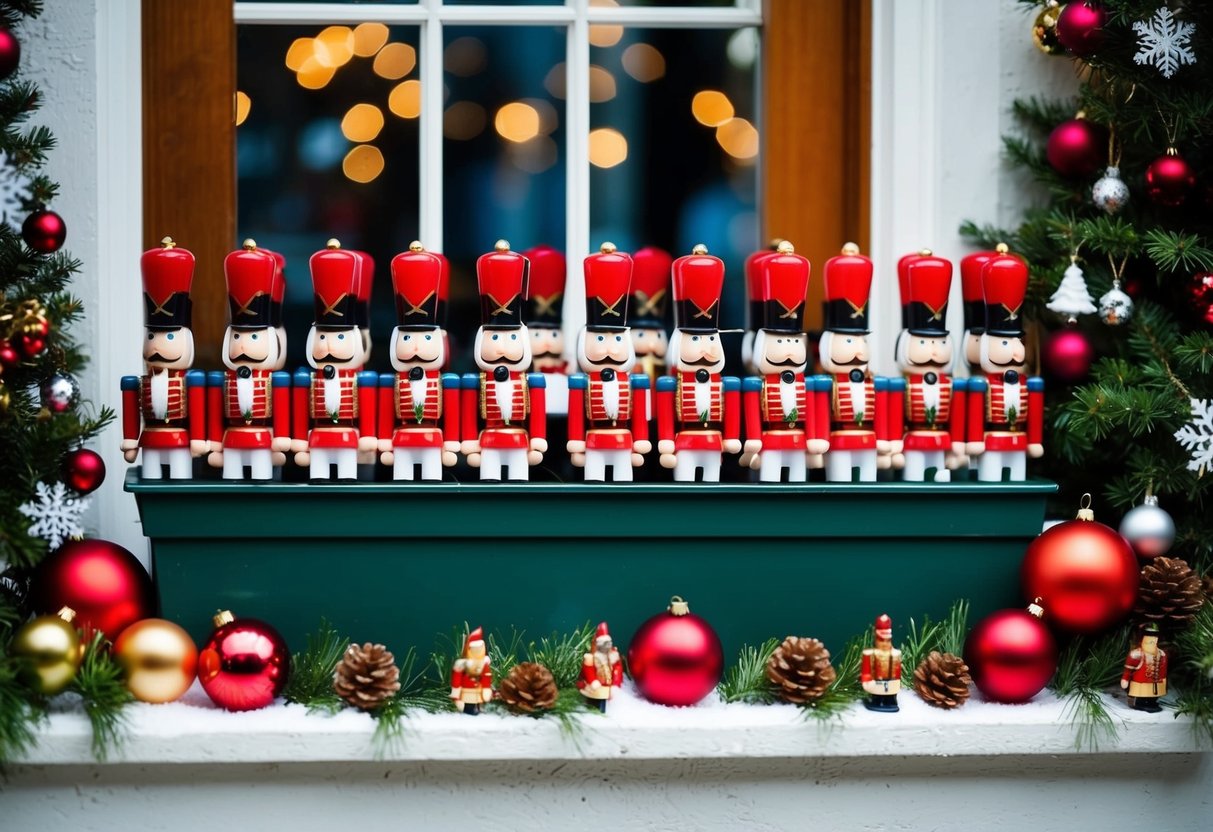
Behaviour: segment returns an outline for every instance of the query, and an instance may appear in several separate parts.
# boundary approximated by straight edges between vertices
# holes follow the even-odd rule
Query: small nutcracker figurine
[[[633,480],[632,468],[643,465],[645,456],[651,449],[646,391],[649,385],[648,376],[631,373],[636,359],[627,324],[627,309],[632,267],[632,258],[608,242],[602,244],[599,254],[587,256],[584,262],[586,309],[586,325],[578,342],[578,361],[581,372],[569,378],[569,434],[567,448],[574,466],[584,468],[586,481],[605,481],[607,467],[611,469],[613,482],[629,482]]]
[[[377,375],[362,370],[366,355],[359,310],[362,303],[358,295],[365,259],[360,253],[341,249],[338,240],[329,240],[326,249],[313,254],[310,263],[314,292],[315,317],[307,339],[307,360],[314,371],[298,370],[294,378],[292,410],[294,462],[309,469],[310,480],[329,480],[332,466],[336,465],[338,480],[354,481],[357,477],[358,454],[376,452],[376,401]]]
[[[531,345],[528,331],[522,322],[522,309],[527,294],[529,262],[523,255],[511,251],[507,240],[498,240],[494,251],[483,255],[476,261],[483,322],[475,337],[474,358],[482,373],[463,375],[460,407],[462,450],[470,466],[480,469],[480,480],[495,480],[506,479],[526,481],[529,477],[528,466],[541,463],[546,447],[546,383],[544,373],[525,373],[531,362]]]
[[[408,251],[397,255],[390,263],[399,324],[392,333],[390,359],[396,373],[380,375],[378,389],[379,419],[378,440],[382,464],[392,466],[394,480],[414,480],[414,467],[420,466],[422,480],[441,481],[443,466],[454,466],[460,445],[458,438],[458,414],[460,379],[456,374],[440,372],[447,362],[445,332],[440,326],[440,290],[444,263],[437,254],[426,252],[420,242],[414,241]]]
[[[640,249],[632,255],[633,269],[630,292],[629,315],[630,335],[635,349],[639,369],[650,378],[650,385],[655,385],[658,378],[666,374],[666,359],[669,343],[666,328],[666,311],[669,299],[672,259],[664,250],[651,246]]]
[[[546,387],[545,399],[547,416],[566,415],[568,407],[568,375],[571,367],[565,357],[565,341],[563,333],[563,306],[567,277],[567,264],[564,254],[550,246],[540,244],[522,253],[529,263],[528,290],[524,320],[530,335],[532,355],[531,371],[545,374]]]
[[[285,296],[285,274],[286,260],[284,255],[267,249],[259,249],[275,258],[275,271],[274,294],[271,301],[281,310]],[[284,369],[287,360],[286,347],[286,331],[279,314],[276,330],[281,348],[277,358],[271,369],[278,370]]]
[[[675,374],[658,379],[655,394],[658,426],[660,462],[663,467],[673,469],[676,482],[695,482],[697,469],[702,469],[704,482],[719,482],[722,453],[740,453],[740,379],[721,376],[725,360],[718,323],[724,276],[724,264],[701,244],[695,246],[692,254],[678,258],[672,265],[675,326],[670,344],[670,366]]]
[[[1159,627],[1151,621],[1143,627],[1139,645],[1131,650],[1126,658],[1120,684],[1121,688],[1126,691],[1129,706],[1138,710],[1155,713],[1162,710],[1157,700],[1167,694],[1167,655],[1159,646]]]
[[[753,363],[754,353],[754,343],[757,332],[762,326],[763,317],[762,284],[764,279],[761,264],[778,251],[778,247],[783,241],[779,239],[773,239],[767,248],[750,254],[744,262],[746,306],[745,323],[741,345],[742,364],[746,372],[752,375],[760,374]]]
[[[964,362],[970,376],[982,375],[980,355],[980,347],[981,337],[985,330],[985,308],[982,284],[982,271],[986,263],[995,257],[1005,254],[1010,250],[1005,244],[999,244],[996,251],[981,251],[972,253],[962,258],[960,264],[962,288],[964,335],[962,349]]]
[[[355,318],[360,331],[364,351],[363,364],[369,363],[372,350],[372,340],[370,327],[371,315],[371,296],[373,288],[374,262],[370,255],[365,252],[354,250],[349,250],[357,259],[357,303],[354,308]]]
[[[123,437],[121,448],[127,462],[134,463],[142,449],[141,477],[145,479],[162,479],[162,466],[168,466],[170,479],[192,479],[192,460],[209,452],[205,417],[206,377],[201,370],[191,370],[194,354],[191,320],[192,303],[190,293],[195,263],[194,255],[165,236],[161,248],[146,251],[141,258],[144,304],[145,336],[142,350],[146,373],[142,376],[126,376],[121,379],[123,418]]]
[[[605,620],[598,625],[592,650],[583,655],[582,678],[576,682],[582,696],[594,703],[599,710],[605,712],[614,689],[622,685],[623,677],[623,666],[619,651],[613,644]]]
[[[740,464],[759,470],[761,482],[779,482],[786,468],[790,482],[806,482],[809,454],[820,454],[828,450],[828,443],[817,429],[814,395],[818,385],[814,379],[805,377],[808,354],[808,339],[803,330],[803,315],[810,275],[810,263],[806,258],[795,253],[791,242],[781,241],[778,250],[763,258],[758,267],[761,279],[751,285],[751,302],[757,307],[753,312],[758,328],[752,346],[751,364],[759,375],[742,381],[747,431]]]
[[[859,253],[857,245],[848,242],[839,255],[828,260],[823,270],[824,302],[824,329],[819,344],[819,361],[830,376],[818,380],[819,391],[830,395],[825,421],[829,422],[829,448],[825,462],[827,481],[851,482],[857,469],[860,482],[874,482],[878,468],[890,468],[896,448],[893,443],[901,441],[900,409],[892,413],[889,404],[891,387],[895,392],[903,383],[898,379],[874,378],[869,371],[868,322],[868,305],[873,272],[872,261]]]
[[[490,702],[493,696],[491,661],[486,650],[486,644],[481,627],[477,627],[466,636],[462,656],[455,661],[452,668],[450,697],[457,711],[472,716],[479,714],[482,705]]]
[[[986,262],[981,272],[987,324],[980,343],[980,359],[984,376],[970,379],[966,422],[967,454],[977,461],[979,481],[1000,482],[1005,470],[1009,470],[1010,481],[1024,481],[1026,477],[1026,457],[1038,458],[1043,455],[1043,410],[1044,384],[1040,377],[1026,377],[1026,355],[1021,310],[1028,282],[1028,267],[1021,259],[1011,255],[1000,255]]]
[[[860,676],[862,687],[867,695],[864,701],[865,708],[873,711],[888,712],[899,712],[897,698],[901,685],[901,651],[892,645],[892,621],[888,615],[882,614],[874,621],[874,646],[863,650],[861,662]]]
[[[223,479],[242,479],[247,466],[252,480],[272,480],[273,467],[285,464],[285,453],[291,449],[290,422],[291,374],[279,371],[286,348],[282,325],[281,303],[285,290],[283,272],[274,254],[258,248],[254,240],[247,239],[240,250],[229,253],[223,262],[229,303],[229,322],[223,341],[223,360],[228,371],[208,374],[208,431],[212,450],[207,463],[222,470]]]
[[[891,407],[901,409],[903,394],[906,430],[902,447],[904,458],[904,480],[922,482],[929,471],[936,482],[948,482],[964,453],[964,397],[968,381],[950,377],[954,351],[945,321],[952,280],[952,263],[925,250],[903,258],[899,263],[899,278],[904,325],[896,344],[896,360],[904,375],[905,394],[893,393]]]

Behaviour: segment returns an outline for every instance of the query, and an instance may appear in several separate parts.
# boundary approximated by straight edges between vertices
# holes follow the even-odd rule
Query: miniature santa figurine
[[[563,306],[567,276],[567,264],[564,254],[550,246],[540,244],[522,253],[529,263],[528,292],[524,320],[530,335],[532,356],[531,371],[545,374],[546,388],[545,399],[548,416],[566,414],[568,407],[568,374],[571,368],[565,356],[565,340],[563,334]]]
[[[665,375],[668,340],[666,329],[666,310],[668,305],[672,258],[665,250],[649,246],[632,254],[633,266],[629,308],[630,335],[636,352],[638,368],[650,378],[650,385],[655,385],[658,378]]]
[[[279,371],[286,347],[281,318],[281,301],[285,290],[283,274],[276,257],[248,239],[241,248],[225,257],[224,268],[229,304],[229,324],[225,332],[222,350],[226,372],[210,374],[208,389],[208,431],[212,450],[207,463],[222,470],[223,479],[242,479],[247,466],[252,480],[265,481],[272,479],[273,467],[285,464],[285,453],[291,449],[290,422],[291,374]]]
[[[365,343],[359,322],[361,302],[358,293],[365,261],[359,253],[342,249],[335,238],[310,258],[315,304],[314,321],[307,338],[307,359],[314,372],[301,369],[295,373],[292,409],[292,447],[297,465],[308,468],[310,480],[329,480],[332,466],[337,468],[337,479],[351,481],[357,478],[358,454],[377,451],[376,426],[376,373],[361,371],[366,358]]]
[[[966,421],[967,453],[977,462],[979,482],[1002,482],[1004,471],[1009,471],[1010,481],[1024,481],[1026,477],[1026,457],[1038,458],[1043,455],[1043,411],[1044,384],[1040,377],[1026,377],[1026,355],[1021,310],[1028,282],[1028,267],[1021,259],[1011,255],[1000,255],[988,261],[981,272],[987,325],[980,341],[980,359],[984,377],[970,378]]]
[[[900,409],[903,405],[906,428],[903,444],[904,464],[903,478],[908,481],[925,481],[929,471],[934,482],[947,482],[964,453],[964,395],[968,381],[949,376],[955,351],[945,322],[952,280],[952,263],[925,250],[918,254],[905,257],[899,262],[899,278],[904,325],[895,345],[896,360],[904,376],[905,390],[892,393],[890,407]]]
[[[594,703],[599,710],[605,713],[608,701],[611,699],[613,690],[621,685],[623,680],[623,666],[619,651],[613,644],[605,620],[598,625],[592,650],[583,655],[582,678],[576,682],[582,696]]]
[[[824,304],[824,331],[819,342],[819,361],[830,376],[819,381],[820,392],[829,392],[831,397],[823,419],[829,423],[829,449],[825,462],[827,481],[851,482],[856,471],[860,482],[874,482],[878,468],[889,468],[901,439],[900,411],[890,413],[889,390],[900,386],[900,381],[873,377],[869,371],[868,306],[873,270],[872,261],[859,253],[858,247],[848,242],[839,255],[828,260],[823,270]]]
[[[863,650],[860,673],[861,685],[867,695],[864,701],[865,708],[873,711],[888,712],[899,712],[897,698],[901,684],[901,651],[892,645],[892,621],[888,615],[882,614],[874,622],[874,646]]]
[[[695,482],[697,469],[701,469],[703,482],[719,482],[722,453],[740,453],[740,379],[721,376],[725,360],[718,324],[725,266],[701,244],[695,246],[692,254],[678,258],[672,265],[675,326],[670,344],[669,361],[674,374],[658,380],[655,393],[661,466],[674,470],[674,480],[681,482]]]
[[[752,346],[752,365],[759,375],[742,381],[746,420],[746,439],[740,461],[742,465],[758,470],[761,482],[780,482],[785,469],[790,482],[806,482],[809,454],[820,454],[828,450],[828,442],[818,434],[813,397],[817,382],[805,376],[808,354],[808,339],[802,324],[810,273],[808,258],[795,254],[791,242],[781,241],[777,251],[764,258],[759,265],[760,279],[750,285],[757,329]]]
[[[742,337],[741,348],[742,363],[746,372],[752,375],[760,374],[754,364],[754,340],[763,320],[763,303],[761,299],[763,278],[762,263],[777,252],[779,246],[783,241],[779,239],[773,239],[767,248],[750,254],[744,262],[746,306],[745,325]]]
[[[192,370],[194,347],[191,326],[191,289],[195,260],[193,253],[176,246],[171,238],[165,237],[160,248],[147,251],[141,257],[144,303],[145,337],[143,343],[143,356],[146,372],[143,376],[125,376],[121,380],[123,415],[123,437],[121,448],[127,462],[134,463],[142,449],[142,479],[162,479],[162,466],[168,466],[170,479],[191,479],[193,458],[208,453],[205,416],[206,376],[202,371]]]
[[[487,651],[482,629],[478,626],[468,634],[465,640],[462,656],[455,661],[452,668],[450,697],[458,711],[466,715],[476,715],[480,713],[481,706],[490,702],[493,696],[491,663]]]
[[[627,324],[627,309],[632,267],[632,258],[608,242],[601,245],[600,253],[585,258],[586,325],[578,341],[578,361],[581,372],[569,378],[569,436],[567,448],[574,466],[584,468],[586,481],[606,481],[606,468],[611,468],[613,482],[632,482],[632,468],[643,465],[645,456],[651,449],[648,432],[647,390],[650,382],[646,375],[630,373],[636,360]]]
[[[494,250],[481,256],[476,263],[481,301],[482,324],[475,337],[474,358],[482,373],[463,375],[460,405],[462,450],[471,467],[480,469],[480,480],[497,480],[506,479],[527,481],[530,465],[539,465],[547,448],[546,435],[545,374],[526,372],[532,361],[530,334],[521,317],[528,286],[528,261],[523,255],[510,251],[508,242],[499,239]]]
[[[378,391],[379,414],[378,423],[379,448],[382,464],[392,466],[394,480],[414,480],[414,467],[420,466],[422,480],[441,481],[443,466],[454,466],[460,445],[458,438],[458,412],[460,380],[457,374],[440,372],[447,361],[445,332],[440,327],[439,309],[443,262],[436,254],[425,251],[420,242],[414,241],[409,250],[392,258],[391,269],[399,325],[393,330],[389,358],[396,373],[380,375]]]
[[[1144,626],[1138,647],[1132,649],[1126,658],[1120,684],[1121,688],[1126,691],[1129,706],[1138,710],[1155,713],[1162,711],[1158,699],[1167,694],[1167,654],[1158,646],[1159,630],[1157,624],[1150,622]]]

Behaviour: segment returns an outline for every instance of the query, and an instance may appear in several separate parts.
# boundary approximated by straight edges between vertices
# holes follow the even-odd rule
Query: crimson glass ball
[[[1067,384],[1076,384],[1087,379],[1095,353],[1086,335],[1080,330],[1072,328],[1065,328],[1052,333],[1045,342],[1042,352],[1042,364],[1047,374],[1051,379]]]
[[[1060,175],[1072,178],[1087,178],[1106,165],[1107,135],[1102,126],[1082,118],[1075,118],[1063,122],[1053,129],[1047,141],[1046,156],[1048,162]]]
[[[1179,154],[1170,152],[1152,161],[1145,174],[1146,192],[1149,199],[1156,204],[1165,207],[1176,207],[1182,204],[1195,186],[1196,178],[1191,166]]]
[[[13,344],[10,339],[0,339],[0,367],[5,368],[15,367],[21,360],[21,356]]]
[[[706,620],[689,612],[680,615],[667,610],[652,617],[642,624],[632,639],[628,654],[628,666],[636,687],[643,697],[654,703],[670,706],[687,706],[696,704],[711,693],[719,683],[723,672],[723,652],[719,636]]]
[[[270,705],[285,687],[289,677],[290,653],[284,640],[275,628],[265,622],[251,618],[230,619],[219,625],[198,655],[197,676],[207,695],[219,706],[230,711],[256,710]],[[222,615],[215,618],[217,622],[225,620]]]
[[[1106,12],[1102,5],[1096,2],[1080,2],[1076,0],[1065,5],[1057,19],[1056,34],[1058,41],[1075,56],[1085,58],[1095,53],[1102,46],[1104,39],[1103,27],[1106,22]]]
[[[99,630],[111,642],[128,626],[136,621],[154,615],[156,607],[154,587],[147,571],[134,555],[119,545],[100,539],[69,540],[45,558],[36,569],[31,583],[30,596],[35,612],[54,613],[66,605],[76,611],[75,623],[90,639],[92,630]]]
[[[22,238],[31,249],[46,254],[55,252],[62,246],[66,238],[66,225],[62,218],[55,212],[44,209],[33,211],[22,224]]]
[[[81,448],[69,452],[64,459],[62,472],[64,479],[68,486],[80,494],[85,496],[98,488],[104,480],[106,472],[105,464],[101,456],[93,450]]]
[[[19,64],[21,51],[20,42],[10,29],[0,26],[0,80],[7,78],[16,70]]]
[[[969,635],[964,648],[964,660],[975,685],[987,699],[1003,704],[1017,704],[1027,702],[1047,685],[1057,667],[1057,647],[1052,635],[1041,620],[1027,611],[1016,609],[1006,609],[991,614],[976,625]]]

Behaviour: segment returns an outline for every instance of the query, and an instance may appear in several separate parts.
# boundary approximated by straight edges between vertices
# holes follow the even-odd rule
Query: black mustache
[[[486,360],[486,363],[494,365],[506,365],[519,363],[519,359],[511,358],[507,356],[505,356],[492,360]]]
[[[542,359],[547,358],[560,360],[564,357],[561,353],[545,352],[533,353],[532,359]]]
[[[857,358],[847,362],[831,362],[840,366],[864,366],[869,362],[866,360]]]
[[[989,359],[989,363],[993,364],[994,366],[1007,367],[1019,366],[1022,362],[1013,360],[1006,362],[995,362]]]
[[[766,362],[774,366],[798,367],[805,363],[801,361],[796,361],[793,359],[787,359],[787,360],[779,362],[770,361]]]
[[[149,362],[155,361],[164,362],[170,362],[178,360],[179,356],[172,358],[168,357],[156,352],[144,359]]]
[[[680,360],[680,362],[689,366],[695,366],[712,367],[719,363],[719,359],[711,359],[706,358],[694,361]]]
[[[342,363],[348,363],[354,359],[350,358],[337,358],[330,355],[323,360],[329,363],[335,364]]]
[[[622,366],[626,363],[626,360],[615,360],[609,357],[604,357],[604,358],[593,360],[591,363],[595,365],[601,365],[606,364],[616,366]]]

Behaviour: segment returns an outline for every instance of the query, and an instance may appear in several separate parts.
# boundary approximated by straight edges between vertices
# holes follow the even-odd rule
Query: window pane
[[[565,113],[562,101],[553,94],[553,74],[564,67],[566,31],[563,27],[444,27],[444,77],[447,93],[443,120],[444,142],[444,248],[452,266],[450,328],[456,367],[471,370],[470,345],[480,318],[474,260],[502,237],[518,252],[543,243],[563,250],[565,239]]]
[[[610,5],[629,6],[702,7],[731,7],[737,5],[735,0],[591,0],[591,5],[597,5],[606,6]]]
[[[461,5],[484,5],[507,6],[536,5],[563,5],[565,0],[444,0],[444,5],[454,6]]]
[[[238,26],[238,118],[245,115],[238,129],[238,234],[255,239],[260,246],[281,252],[287,259],[287,293],[283,315],[288,329],[288,367],[304,364],[304,336],[312,318],[312,293],[307,258],[333,236],[345,247],[369,252],[376,262],[372,331],[386,333],[395,323],[388,262],[418,234],[418,142],[419,88],[417,63],[418,29],[370,23],[355,27]],[[375,368],[387,368],[383,346],[373,352]]]

